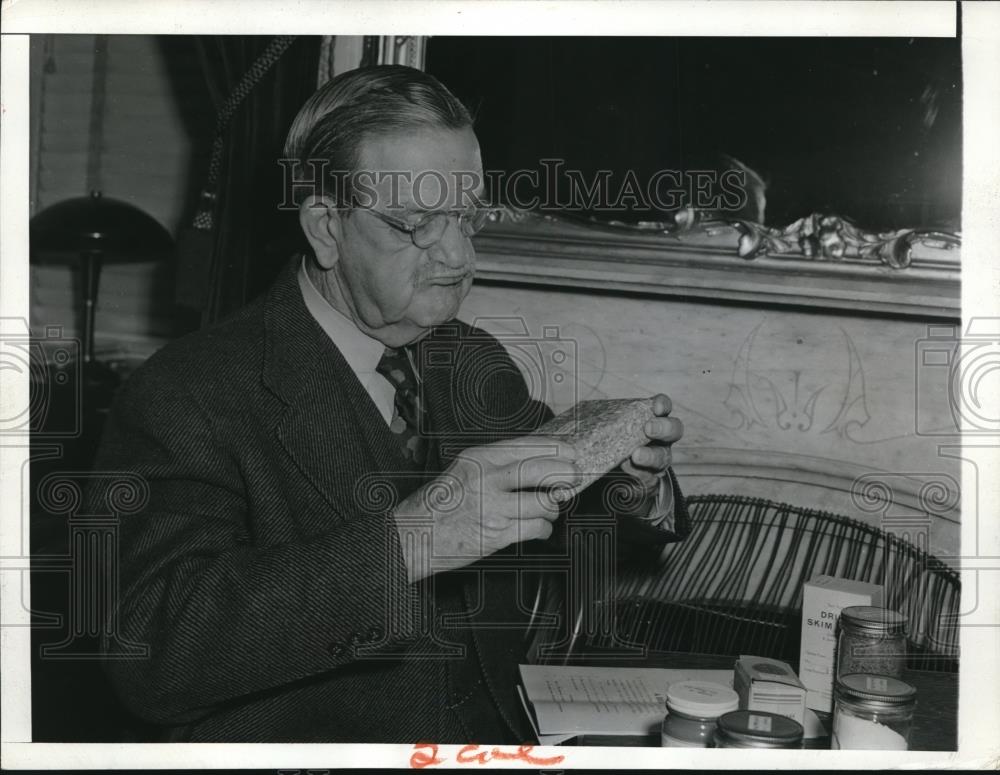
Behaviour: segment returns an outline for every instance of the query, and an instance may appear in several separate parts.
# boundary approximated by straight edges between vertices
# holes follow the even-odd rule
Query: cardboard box
[[[846,607],[858,605],[883,606],[883,588],[879,585],[822,575],[812,579],[804,585],[803,595],[799,674],[799,678],[807,690],[806,704],[809,708],[827,713],[832,712],[832,693],[835,668],[834,661],[838,621],[841,610]]]
[[[765,711],[785,716],[794,720],[801,725],[805,726],[806,698],[806,689],[788,664],[777,660],[762,657],[748,656],[741,656],[734,666],[734,689],[739,697],[739,709]]]

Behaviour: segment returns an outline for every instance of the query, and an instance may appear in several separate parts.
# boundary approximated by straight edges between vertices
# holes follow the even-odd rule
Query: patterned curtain
[[[315,89],[321,37],[202,36],[199,40],[200,61],[218,114],[211,161],[205,176],[198,214],[179,239],[176,301],[188,329],[206,325],[234,312],[266,288],[297,245],[297,214],[278,209],[283,196],[282,168],[278,163],[289,126],[302,104]]]

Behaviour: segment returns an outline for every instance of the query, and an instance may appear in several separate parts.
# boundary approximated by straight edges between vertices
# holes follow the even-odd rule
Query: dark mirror
[[[961,203],[961,59],[958,39],[660,38],[434,37],[428,43],[427,68],[460,96],[475,114],[486,167],[510,175],[518,170],[539,170],[538,184],[523,178],[515,190],[503,185],[494,193],[506,204],[523,205],[537,194],[540,208],[632,223],[661,219],[680,206],[708,206],[779,227],[814,212],[836,213],[872,230],[913,228],[959,231]],[[567,175],[578,175],[585,189],[606,185],[604,200],[567,199]],[[746,197],[736,208],[721,174],[744,172]],[[659,198],[649,189],[659,173]]]

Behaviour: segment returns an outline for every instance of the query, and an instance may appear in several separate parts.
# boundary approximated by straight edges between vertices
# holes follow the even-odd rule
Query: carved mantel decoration
[[[600,221],[501,207],[498,212],[498,219],[521,224],[534,217],[552,222],[564,221],[590,225],[596,229],[603,228],[633,231],[637,233],[654,233],[681,238],[699,230],[710,236],[717,234],[721,228],[735,227],[740,234],[736,247],[738,257],[750,260],[764,255],[787,254],[814,260],[840,260],[846,258],[857,258],[880,263],[897,270],[910,267],[912,247],[918,242],[932,249],[951,250],[961,246],[961,236],[955,233],[917,228],[878,232],[865,231],[846,218],[834,214],[814,213],[799,219],[784,228],[771,227],[745,219],[725,219],[716,212],[684,207],[675,213],[672,222],[648,221],[629,224],[617,220]]]
[[[828,213],[812,213],[784,227],[769,226],[716,211],[682,207],[668,220],[633,223],[502,207],[492,225],[476,238],[480,278],[485,280],[621,290],[672,296],[694,297],[956,319],[960,316],[960,234],[931,229],[914,228],[869,232],[845,217]]]
[[[951,249],[961,244],[960,236],[951,233],[917,229],[903,229],[886,232],[874,232],[864,231],[846,219],[835,215],[814,213],[780,229],[742,220],[735,222],[741,233],[737,249],[740,258],[753,259],[765,254],[800,252],[804,257],[819,260],[842,260],[845,256],[877,261],[894,269],[905,269],[911,264],[912,245],[919,241],[928,246]]]

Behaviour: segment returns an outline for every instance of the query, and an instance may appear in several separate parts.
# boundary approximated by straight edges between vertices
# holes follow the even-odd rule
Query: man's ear
[[[331,269],[340,258],[340,242],[342,238],[342,222],[341,211],[337,210],[331,199],[311,194],[299,207],[299,219],[302,230],[312,249],[319,265],[324,269]]]

